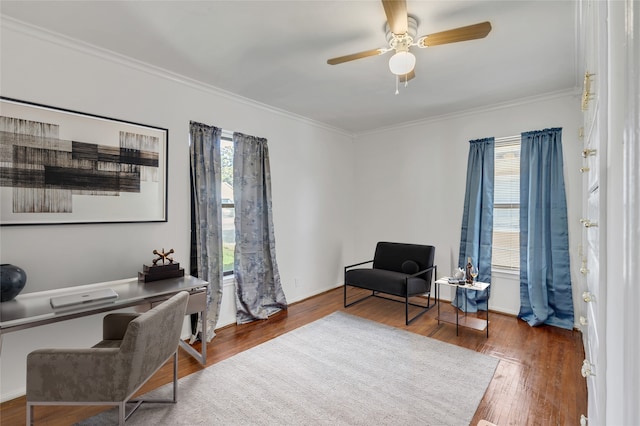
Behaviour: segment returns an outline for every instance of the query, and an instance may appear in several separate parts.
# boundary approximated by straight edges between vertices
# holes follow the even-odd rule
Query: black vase
[[[10,301],[16,297],[23,289],[26,283],[26,279],[27,279],[25,271],[19,267],[11,264],[0,264],[0,281],[1,287],[0,298],[0,302]]]

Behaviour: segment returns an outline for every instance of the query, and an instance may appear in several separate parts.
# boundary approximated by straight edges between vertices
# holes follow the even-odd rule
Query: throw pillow
[[[403,262],[401,266],[401,269],[403,273],[411,275],[416,273],[420,271],[419,266],[416,262],[411,260],[406,260],[408,261]]]

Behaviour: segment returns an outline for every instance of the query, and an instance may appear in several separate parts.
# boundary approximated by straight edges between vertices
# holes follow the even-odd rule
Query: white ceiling
[[[391,53],[333,66],[325,62],[329,58],[386,46],[384,27],[386,18],[379,0],[332,1],[14,1],[2,0],[0,10],[3,15],[139,60],[232,93],[354,133],[359,133],[412,121],[569,89],[577,87],[576,9],[575,0],[429,1],[407,0],[408,12],[418,18],[418,36],[490,20],[493,28],[486,38],[424,49],[413,48],[417,58],[416,77],[395,96],[395,79],[386,65]]]

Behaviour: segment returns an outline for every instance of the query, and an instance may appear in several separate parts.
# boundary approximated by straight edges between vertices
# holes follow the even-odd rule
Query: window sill
[[[235,284],[235,278],[233,274],[229,275],[223,276],[222,285],[225,286],[230,286]]]

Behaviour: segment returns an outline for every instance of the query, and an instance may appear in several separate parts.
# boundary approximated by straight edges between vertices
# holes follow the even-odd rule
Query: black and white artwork
[[[167,221],[167,153],[168,133],[166,129],[49,107],[5,98],[0,100],[0,225],[133,222]]]

